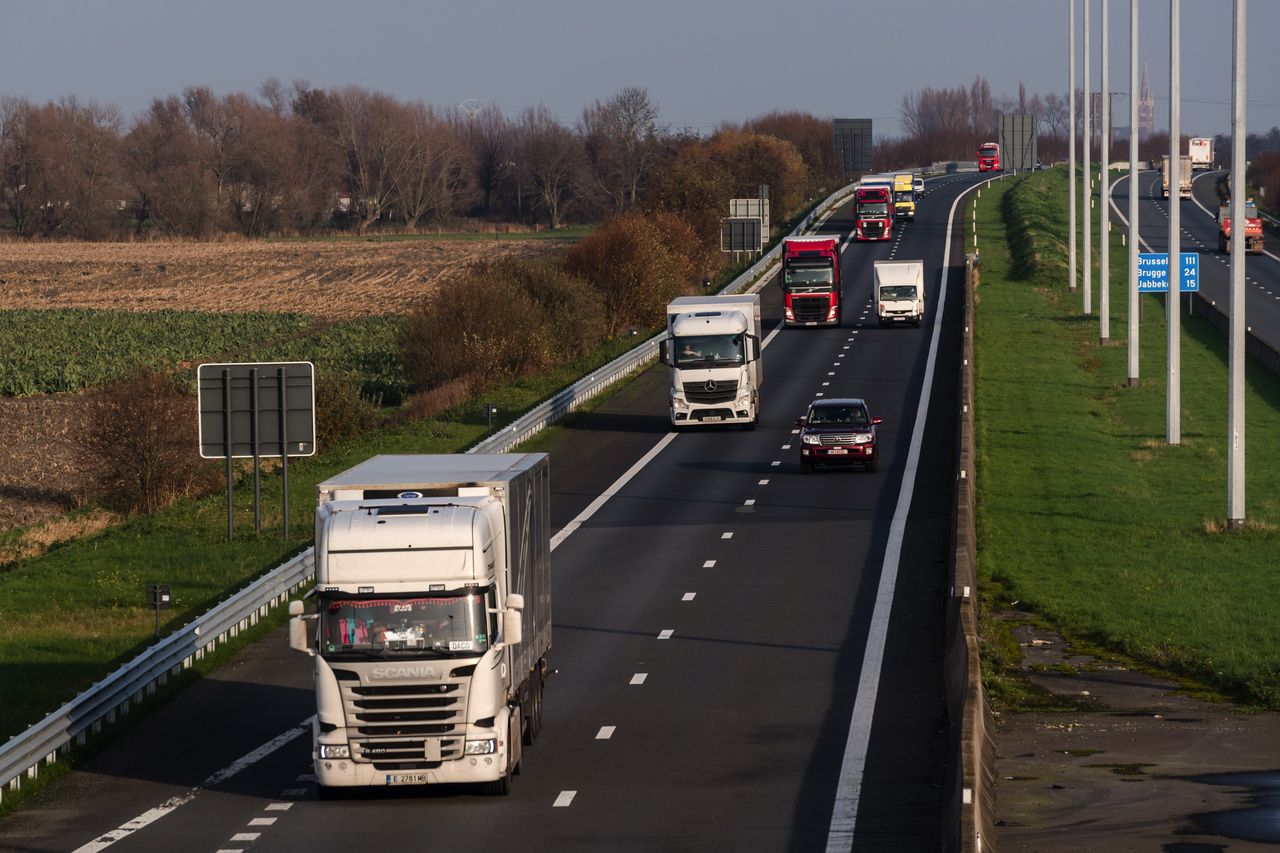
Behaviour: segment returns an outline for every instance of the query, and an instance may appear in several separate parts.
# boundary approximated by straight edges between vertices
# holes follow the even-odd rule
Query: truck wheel
[[[483,793],[487,796],[506,796],[510,794],[512,781],[510,771],[499,779],[494,781],[483,783]]]
[[[541,729],[542,692],[543,687],[540,672],[536,666],[530,675],[529,706],[529,712],[526,718],[523,735],[523,743],[531,746]]]

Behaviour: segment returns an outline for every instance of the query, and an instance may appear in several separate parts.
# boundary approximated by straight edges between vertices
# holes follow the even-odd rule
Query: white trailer
[[[520,765],[522,745],[531,743],[541,729],[543,689],[551,640],[549,465],[547,454],[378,455],[319,484],[315,547],[316,611],[305,615],[302,601],[291,603],[290,645],[314,658],[317,709],[313,729],[313,769],[322,797],[337,788],[482,782],[489,793],[506,794]]]
[[[873,265],[873,293],[876,315],[880,326],[907,322],[919,327],[924,315],[925,303],[923,260],[895,260],[891,261],[876,261]]]
[[[1190,138],[1189,143],[1189,154],[1193,171],[1210,170],[1214,168],[1213,138]]]
[[[1180,155],[1180,173],[1177,180],[1177,190],[1179,197],[1188,198],[1192,195],[1192,161],[1190,155]],[[1162,198],[1170,198],[1170,178],[1169,159],[1168,155],[1162,155],[1161,164]]]
[[[669,366],[670,384],[670,417],[673,427],[707,424],[737,423],[753,429],[759,418],[759,389],[762,383],[761,313],[759,294],[696,297],[677,297],[667,307],[668,339],[662,344],[661,361]]]

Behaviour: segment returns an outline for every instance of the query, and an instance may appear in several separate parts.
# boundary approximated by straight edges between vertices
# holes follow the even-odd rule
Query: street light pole
[[[1090,34],[1089,13],[1091,0],[1083,0],[1083,66],[1082,73],[1085,104],[1083,115],[1083,151],[1082,156],[1083,174],[1082,178],[1084,223],[1083,232],[1083,314],[1088,315],[1092,313],[1091,298],[1091,275],[1092,253],[1091,241],[1092,225],[1092,189],[1090,165],[1091,155],[1091,118],[1092,95],[1090,87],[1090,65],[1089,44]]]
[[[1229,364],[1228,504],[1227,529],[1240,529],[1245,521],[1245,423],[1244,379],[1246,314],[1245,295],[1245,191],[1247,163],[1245,159],[1246,105],[1246,0],[1234,0],[1233,19],[1232,144],[1232,163],[1230,181],[1231,215],[1231,282]]]
[[[1100,139],[1100,189],[1099,244],[1100,255],[1099,288],[1100,342],[1104,346],[1109,340],[1109,215],[1110,193],[1109,168],[1109,149],[1111,129],[1111,119],[1109,77],[1109,0],[1101,0],[1101,73],[1100,96],[1101,128]]]
[[[1134,387],[1138,385],[1139,371],[1139,296],[1137,289],[1137,278],[1139,247],[1138,210],[1139,175],[1138,168],[1139,115],[1138,66],[1138,34],[1139,0],[1130,0],[1130,96],[1129,113],[1130,135],[1129,143],[1128,266],[1128,386]]]
[[[1166,309],[1168,333],[1167,348],[1167,444],[1180,445],[1180,315],[1179,311],[1182,274],[1180,243],[1180,198],[1181,174],[1180,141],[1180,0],[1170,0],[1170,96],[1169,119],[1169,227],[1168,250],[1168,290],[1166,298]]]
[[[1069,290],[1073,292],[1077,289],[1077,196],[1078,190],[1076,182],[1076,115],[1075,20],[1076,0],[1067,0],[1069,25],[1068,30],[1069,77],[1068,94],[1069,108],[1068,143],[1069,155]]]

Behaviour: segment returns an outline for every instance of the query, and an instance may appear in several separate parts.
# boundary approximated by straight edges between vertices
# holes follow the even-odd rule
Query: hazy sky
[[[812,0],[808,3],[584,0],[225,0],[14,0],[3,4],[5,38],[0,53],[0,92],[43,102],[69,96],[120,106],[127,118],[146,108],[151,99],[206,84],[219,94],[256,91],[268,77],[326,88],[353,84],[446,107],[471,99],[497,104],[510,117],[541,101],[564,122],[573,124],[584,106],[630,85],[646,88],[665,125],[708,131],[724,120],[740,121],[776,109],[797,109],[825,116],[875,119],[875,136],[898,134],[901,98],[922,88],[967,85],[979,74],[989,81],[994,95],[1016,96],[1021,81],[1029,94],[1067,91],[1067,0]],[[1191,135],[1230,131],[1231,0],[1182,0],[1182,129]],[[1280,1],[1256,0],[1249,4],[1249,131],[1258,132],[1280,124]],[[1149,63],[1158,127],[1168,125],[1168,0],[1142,0],[1140,59]],[[1129,0],[1111,0],[1111,90],[1128,89]],[[1101,0],[1093,0],[1093,83],[1098,89]],[[1117,101],[1117,125],[1127,125],[1127,103]]]

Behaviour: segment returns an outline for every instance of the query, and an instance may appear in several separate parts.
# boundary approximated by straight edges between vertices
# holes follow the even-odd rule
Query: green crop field
[[[1032,611],[1073,641],[1100,645],[1232,697],[1280,709],[1280,598],[1274,590],[1280,540],[1280,379],[1250,361],[1247,371],[1247,525],[1243,531],[1223,532],[1227,492],[1227,360],[1225,340],[1203,320],[1182,315],[1182,443],[1171,447],[1165,442],[1166,330],[1162,298],[1144,295],[1140,337],[1140,385],[1127,388],[1127,252],[1115,233],[1111,244],[1111,345],[1099,346],[1098,315],[1082,316],[1081,295],[1066,288],[1066,170],[1057,169],[995,184],[977,202],[978,241],[982,255],[975,321],[979,560],[987,613],[1009,607]],[[984,635],[997,626],[987,618]]]

